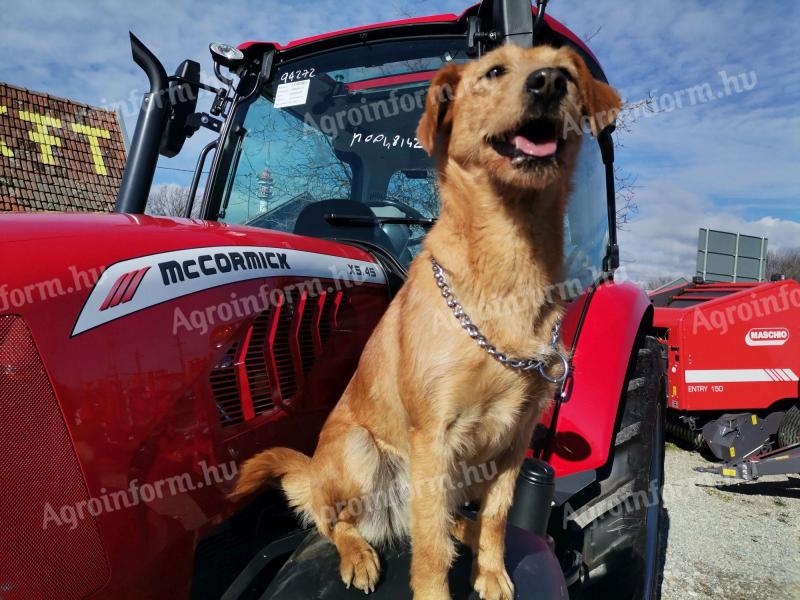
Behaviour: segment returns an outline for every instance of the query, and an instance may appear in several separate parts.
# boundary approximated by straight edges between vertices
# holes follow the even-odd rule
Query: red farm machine
[[[690,447],[704,449],[723,465],[708,469],[728,477],[750,480],[763,475],[800,473],[800,334],[800,284],[777,275],[769,283],[706,283],[697,277],[691,284],[676,285],[650,293],[655,307],[654,324],[656,335],[661,339],[666,357],[667,403],[668,408],[667,433]]]
[[[297,523],[279,492],[233,502],[226,499],[239,463],[276,444],[311,452],[324,419],[350,379],[366,340],[399,288],[439,209],[432,164],[414,137],[430,77],[446,63],[470,61],[500,43],[569,45],[583,57],[594,78],[606,77],[593,53],[570,31],[526,0],[487,0],[459,15],[441,15],[373,25],[287,43],[247,42],[237,47],[211,44],[219,88],[200,82],[198,62],[184,61],[171,77],[152,53],[132,36],[133,57],[149,78],[114,215],[21,214],[0,216],[2,279],[0,313],[0,455],[4,464],[0,478],[0,595],[14,599],[345,598],[357,593],[341,585],[334,549]],[[619,255],[615,226],[612,128],[585,138],[572,186],[564,249],[570,280],[581,282],[569,300],[562,332],[573,373],[537,430],[520,480],[507,538],[507,565],[520,598],[653,597],[658,587],[663,461],[663,382],[649,299],[636,285],[613,281]],[[218,134],[201,152],[184,215],[155,218],[144,213],[158,157],[178,154],[187,136],[204,126]],[[383,576],[374,598],[408,598],[408,547],[383,550]],[[470,596],[469,559],[464,553],[453,567],[451,588],[458,599]],[[214,95],[210,112],[197,112],[197,95],[202,89]],[[790,397],[796,383],[775,383]]]

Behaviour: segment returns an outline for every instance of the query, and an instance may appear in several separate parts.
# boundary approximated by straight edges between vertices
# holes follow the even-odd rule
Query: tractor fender
[[[555,442],[550,460],[559,478],[584,471],[597,469],[607,463],[614,442],[615,430],[632,356],[635,356],[640,331],[651,326],[653,311],[651,302],[643,290],[631,282],[604,281],[571,303],[564,317],[563,340],[568,348],[574,344],[573,361],[573,374],[557,417]]]

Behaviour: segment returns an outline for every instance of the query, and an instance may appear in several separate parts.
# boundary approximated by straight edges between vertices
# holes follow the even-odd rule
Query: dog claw
[[[493,571],[481,570],[474,582],[473,587],[482,600],[513,600],[514,596],[514,587],[512,582],[504,568],[503,570]]]
[[[364,542],[362,547],[352,552],[341,556],[340,569],[340,575],[348,590],[351,585],[367,594],[374,592],[380,573],[380,563],[377,555],[370,545]]]

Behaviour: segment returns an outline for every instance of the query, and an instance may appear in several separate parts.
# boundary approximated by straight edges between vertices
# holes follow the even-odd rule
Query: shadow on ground
[[[786,481],[758,481],[733,484],[706,485],[698,483],[697,487],[707,487],[714,488],[720,491],[747,496],[764,496],[800,499],[800,477],[791,477]]]

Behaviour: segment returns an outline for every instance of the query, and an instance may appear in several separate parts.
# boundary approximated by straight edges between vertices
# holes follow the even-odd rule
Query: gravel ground
[[[694,467],[711,465],[700,454],[683,450],[668,443],[666,454],[664,495],[666,547],[661,600],[683,600],[687,598],[711,598],[723,600],[800,599],[800,475],[764,477],[755,482],[732,484],[720,476],[694,472]]]

